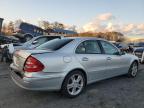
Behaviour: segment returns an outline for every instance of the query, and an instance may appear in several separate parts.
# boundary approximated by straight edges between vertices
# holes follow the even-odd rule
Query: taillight
[[[29,56],[26,61],[24,65],[24,71],[29,72],[39,72],[43,70],[44,69],[44,65],[38,60],[35,58],[31,56]]]

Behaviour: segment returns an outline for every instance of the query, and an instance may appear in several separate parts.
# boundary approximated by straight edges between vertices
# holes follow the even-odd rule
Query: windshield
[[[43,44],[36,48],[36,49],[45,50],[50,50],[54,51],[59,49],[63,47],[72,41],[74,40],[72,39],[55,39],[50,41],[49,41]]]

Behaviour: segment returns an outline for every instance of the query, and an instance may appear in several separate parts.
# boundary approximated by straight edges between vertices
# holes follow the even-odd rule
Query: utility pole
[[[2,24],[4,19],[2,18],[0,18],[0,36],[1,34]]]

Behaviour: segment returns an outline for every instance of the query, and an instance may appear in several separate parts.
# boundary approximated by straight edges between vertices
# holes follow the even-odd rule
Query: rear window
[[[56,39],[49,41],[43,44],[36,48],[36,49],[45,50],[50,50],[55,51],[63,47],[72,41],[74,40],[72,39]]]
[[[62,39],[61,38],[60,36],[48,36],[48,38],[47,36],[48,40],[58,39]]]

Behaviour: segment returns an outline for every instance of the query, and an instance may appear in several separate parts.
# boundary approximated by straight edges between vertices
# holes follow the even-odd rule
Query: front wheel
[[[62,94],[66,95],[68,97],[72,98],[78,96],[83,90],[86,84],[86,82],[85,84],[86,80],[83,73],[82,72],[77,70],[78,71],[74,71],[67,75],[63,83],[62,88]]]
[[[137,62],[133,62],[130,67],[128,74],[128,77],[132,77],[132,78],[136,77],[136,76],[138,72],[138,63]]]

